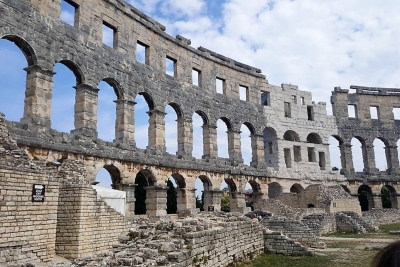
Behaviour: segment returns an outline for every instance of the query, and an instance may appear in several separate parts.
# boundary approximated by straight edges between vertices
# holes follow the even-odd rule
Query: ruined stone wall
[[[312,230],[314,234],[318,235],[318,236],[330,233],[336,232],[336,218],[334,214],[322,213],[320,214],[314,214],[308,215],[302,218],[302,223],[306,225]]]
[[[387,224],[398,223],[400,220],[400,214],[399,210],[395,209],[371,209],[373,210],[363,212],[362,214],[362,218],[370,224],[380,226],[378,225]]]
[[[120,236],[125,235],[128,230],[128,223],[124,217],[109,206],[97,196],[96,192],[89,185],[75,184],[63,184],[60,189],[60,193],[57,223],[57,230],[56,249],[57,255],[70,259],[74,259],[91,255],[101,252],[105,252],[111,249],[113,245],[117,243]]]
[[[313,254],[308,249],[308,248],[288,237],[279,232],[264,231],[264,235],[265,251],[267,252],[271,252],[276,254],[280,254],[294,256],[310,256]]]

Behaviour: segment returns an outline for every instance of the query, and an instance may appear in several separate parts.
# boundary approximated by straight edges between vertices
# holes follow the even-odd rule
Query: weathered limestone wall
[[[366,221],[373,225],[377,225],[378,226],[383,224],[387,224],[398,223],[400,220],[400,214],[399,210],[395,209],[371,209],[373,210],[363,212],[362,214],[362,218]]]
[[[56,234],[57,210],[59,189],[57,181],[44,172],[36,165],[30,162],[25,152],[19,149],[14,141],[9,137],[7,129],[5,127],[4,115],[0,112],[0,226],[0,266],[6,263],[25,262],[31,259],[46,262],[51,261],[54,255]],[[45,185],[45,195],[44,202],[32,202],[32,192],[34,184]]]
[[[294,256],[312,256],[311,250],[310,252],[307,247],[306,247],[292,239],[284,235],[280,232],[274,232],[264,230],[264,237],[265,251],[274,253],[279,254]]]
[[[120,236],[125,235],[128,230],[128,223],[124,217],[109,206],[97,196],[96,191],[92,189],[89,185],[75,184],[63,184],[60,188],[59,204],[57,222],[57,230],[56,249],[57,255],[70,259],[74,259],[91,255],[101,252],[105,252],[111,249],[113,244],[117,243]]]
[[[306,225],[312,230],[314,234],[318,235],[318,236],[330,233],[336,232],[336,219],[334,214],[323,213],[321,214],[314,214],[306,216],[301,219],[302,223]]]
[[[354,198],[350,199],[333,199],[330,206],[326,208],[327,213],[331,213],[344,212],[342,211],[349,212],[353,212],[359,215],[359,216],[363,216],[362,215],[360,204],[357,198]]]

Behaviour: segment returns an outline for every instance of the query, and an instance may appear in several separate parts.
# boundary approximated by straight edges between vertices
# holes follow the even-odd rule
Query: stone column
[[[242,155],[241,150],[241,140],[240,131],[235,131],[231,129],[228,129],[228,149],[230,161],[235,165],[239,163],[243,163]]]
[[[121,99],[114,101],[116,104],[116,113],[115,138],[116,142],[122,145],[131,146],[135,146],[134,133],[134,106],[136,103],[132,101],[124,100]]]
[[[246,213],[251,211],[251,209],[250,207],[246,207],[245,196],[245,194],[241,192],[230,192],[230,210],[231,212],[235,212]]]
[[[187,210],[192,210],[196,209],[196,202],[195,193],[195,189],[179,188],[175,188],[175,190],[177,194],[177,212],[179,213],[180,211]]]
[[[263,208],[261,203],[264,199],[264,193],[258,192],[254,192],[253,190],[253,206],[254,210],[261,210]],[[267,197],[267,194],[266,195]]]
[[[135,187],[138,185],[134,184],[121,184],[121,187],[122,191],[126,192],[126,199],[125,216],[128,217],[135,215]]]
[[[74,121],[75,129],[71,132],[80,135],[97,138],[97,115],[98,97],[98,93],[99,89],[95,88],[85,84],[81,84],[76,86],[75,114]]]
[[[363,159],[364,165],[364,173],[369,174],[377,173],[380,171],[376,168],[375,163],[375,158],[373,146],[372,144],[365,144],[363,145],[362,146]]]
[[[166,113],[162,111],[158,110],[152,110],[147,112],[149,115],[149,122],[148,139],[149,145],[148,143],[147,150],[148,150],[153,154],[161,155],[165,153],[166,152],[165,141],[165,122],[164,120]]]
[[[193,145],[193,132],[192,119],[182,118],[177,119],[178,125],[178,149],[177,154],[178,158],[190,158],[192,157]]]
[[[339,144],[340,151],[340,155],[342,168],[340,171],[341,174],[347,174],[354,173],[354,169],[352,156],[352,152],[351,147],[352,147],[351,143],[344,143],[340,145]]]
[[[221,211],[221,198],[223,193],[219,190],[207,190],[205,189],[203,193],[203,208],[205,212],[209,211],[209,207],[214,207],[214,211]]]
[[[166,212],[167,204],[167,191],[168,187],[166,186],[150,186],[144,188],[146,191],[146,207],[147,211],[146,214],[150,217],[156,217],[163,216],[167,215],[167,210]]]
[[[263,135],[252,134],[251,136],[252,156],[252,161],[250,162],[250,166],[255,167],[261,168],[265,168],[266,166],[265,157],[264,142]]]
[[[28,67],[24,69],[27,73],[26,87],[25,96],[24,114],[21,120],[22,123],[32,123],[37,125],[41,125],[46,127],[50,127],[52,93],[53,83],[54,79],[53,78],[54,73],[51,71],[42,69],[39,65],[34,65]]]
[[[370,198],[368,198],[369,210],[371,210],[371,208],[380,209],[382,209],[382,198],[381,194],[373,194],[372,197],[373,201],[370,200]]]
[[[389,146],[385,147],[385,151],[387,162],[388,170],[387,168],[387,173],[390,174],[396,174],[400,173],[399,166],[398,150],[396,145],[392,146]]]
[[[202,126],[203,130],[203,159],[212,159],[217,158],[218,149],[217,146],[217,127],[213,125],[204,125]]]

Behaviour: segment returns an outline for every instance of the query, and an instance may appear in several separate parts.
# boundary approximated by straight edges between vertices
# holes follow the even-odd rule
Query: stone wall
[[[96,191],[88,185],[76,184],[63,184],[60,188],[59,206],[58,211],[56,249],[57,255],[70,259],[78,258],[95,254],[101,252],[105,252],[111,249],[113,244],[118,243],[118,238],[128,231],[128,223],[124,216],[114,210],[98,197]]]
[[[312,256],[312,252],[308,250],[308,248],[288,237],[284,235],[280,232],[273,232],[264,230],[264,236],[265,252],[271,252],[276,254],[280,254],[294,256]]]
[[[330,233],[336,232],[336,219],[334,214],[323,213],[321,214],[314,214],[303,217],[302,222],[304,224],[315,234],[319,236],[322,235]]]
[[[371,209],[373,210],[363,212],[362,214],[362,218],[369,223],[373,225],[377,225],[397,223],[400,222],[400,214],[399,210],[395,209]]]

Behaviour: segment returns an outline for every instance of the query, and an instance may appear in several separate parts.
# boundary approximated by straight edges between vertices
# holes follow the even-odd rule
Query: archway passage
[[[370,187],[366,185],[361,185],[358,190],[358,197],[362,211],[367,211],[373,208],[373,200],[372,191]]]
[[[217,141],[218,157],[225,158],[229,158],[229,150],[228,131],[230,128],[229,121],[223,118],[222,118],[217,121]]]
[[[358,137],[354,137],[353,139],[352,137],[351,143],[352,147],[351,147],[353,162],[354,170],[357,172],[363,172],[364,168],[364,160],[362,148],[364,142],[365,141]]]
[[[136,104],[134,108],[135,127],[135,131],[134,136],[136,142],[136,146],[141,149],[146,149],[149,143],[149,112],[154,109],[154,103],[152,98],[149,94],[145,93],[139,93],[135,99]]]
[[[193,157],[198,158],[196,159],[201,159],[204,154],[204,139],[203,128],[201,128],[205,125],[203,117],[198,114],[199,113],[194,113],[192,117],[193,133],[193,143],[197,145],[193,145],[193,151],[192,153]]]
[[[98,84],[99,91],[98,92],[98,106],[97,110],[98,114],[97,129],[99,139],[106,141],[111,142],[115,139],[115,127],[117,119],[116,116],[116,105],[115,101],[119,99],[122,91],[119,85],[115,80],[111,79],[105,79]]]
[[[24,102],[26,87],[26,81],[27,75],[24,69],[29,65],[33,64],[31,57],[32,53],[29,48],[24,53],[25,44],[18,43],[16,36],[14,40],[10,37],[3,37],[0,41],[0,66],[1,70],[0,75],[0,111],[5,114],[5,119],[12,121],[20,121],[24,113]],[[9,92],[12,88],[12,93]]]
[[[212,199],[212,192],[210,191],[212,187],[211,182],[209,178],[203,175],[201,175],[195,180],[195,184],[196,194],[195,192],[196,200],[196,208],[200,209],[200,211],[204,211],[204,204],[208,204],[212,205],[213,204]]]
[[[175,185],[177,184],[174,178],[172,177],[170,177],[167,182],[168,189],[167,190],[167,214],[176,214],[178,209],[177,204],[178,206],[177,199],[177,193],[175,189]]]
[[[146,208],[146,192],[145,187],[149,186],[148,180],[146,178],[142,172],[139,172],[136,177],[135,180],[135,184],[137,185],[135,188],[135,211],[134,209],[135,215],[147,214],[146,213],[147,209]]]
[[[300,194],[304,189],[301,185],[296,183],[297,184],[293,184],[290,189],[290,192],[293,193]]]
[[[329,148],[330,160],[332,168],[332,170],[337,171],[341,170],[342,168],[342,160],[345,160],[345,158],[341,158],[345,155],[341,156],[340,146],[344,143],[343,142],[338,136],[330,136],[329,141]]]
[[[283,190],[280,184],[276,182],[273,182],[268,185],[268,194],[269,198],[273,199],[274,198],[278,198],[281,194]]]
[[[397,195],[396,191],[392,186],[388,185],[384,185],[381,190],[381,194],[382,208],[387,208],[391,209],[392,208],[396,209],[398,208]]]
[[[165,123],[165,139],[166,151],[171,154],[174,155],[177,153],[178,149],[178,124],[177,122],[180,117],[180,110],[178,106],[176,104],[172,103],[165,107],[165,112],[166,114],[164,119]]]
[[[286,131],[283,137],[285,141],[299,142],[300,140],[300,139],[297,133],[291,130],[287,130],[289,131]]]
[[[251,136],[253,129],[251,124],[242,124],[241,127],[240,131],[241,131],[240,135],[241,143],[240,141],[241,147],[241,151],[243,162],[244,164],[249,165],[252,160],[252,147]]]
[[[388,143],[385,139],[381,138],[375,138],[373,143],[375,160],[375,167],[381,172],[386,172],[390,163],[388,160],[385,147],[386,149]]]
[[[268,127],[263,130],[264,150],[264,154],[266,163],[268,167],[278,167],[278,152],[277,154],[278,149],[277,140],[277,136],[276,131],[272,128]]]
[[[322,144],[322,140],[321,138],[318,134],[314,133],[310,133],[307,137],[307,142],[309,143],[318,144]]]

